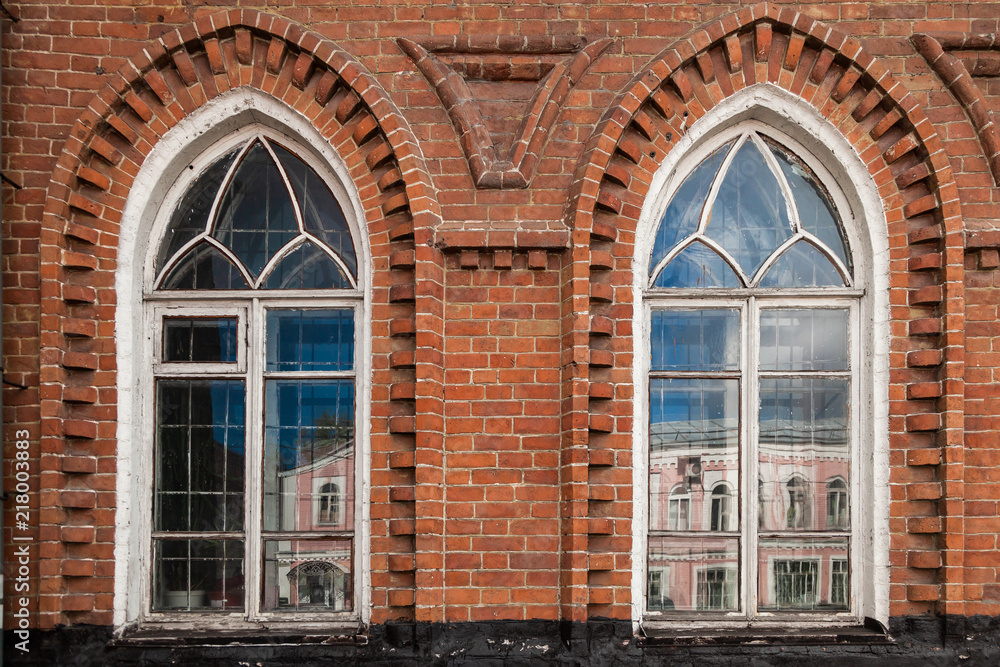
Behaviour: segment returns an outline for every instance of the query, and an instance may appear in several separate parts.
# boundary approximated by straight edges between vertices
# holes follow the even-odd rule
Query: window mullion
[[[259,600],[261,585],[261,542],[260,538],[262,498],[263,424],[263,391],[262,368],[264,333],[262,325],[263,319],[263,308],[258,298],[254,298],[250,308],[247,331],[247,459],[245,509],[246,514],[244,556],[244,564],[246,617],[252,619],[259,616]]]
[[[859,605],[861,598],[861,587],[858,566],[863,560],[861,542],[858,537],[867,527],[862,525],[860,494],[862,476],[861,471],[862,458],[860,454],[862,399],[860,375],[861,362],[859,302],[855,301],[850,304],[848,333],[849,343],[849,354],[851,369],[848,418],[849,422],[848,434],[850,438],[848,488],[847,497],[850,526],[848,572],[849,590],[848,612],[861,619],[862,615]]]
[[[743,451],[745,522],[743,527],[745,588],[744,604],[747,618],[752,619],[756,617],[758,590],[757,530],[759,523],[759,491],[757,481],[759,477],[757,447],[759,428],[757,416],[759,389],[759,379],[757,371],[759,363],[759,309],[755,297],[749,296],[744,318],[744,332],[746,351],[743,361],[744,402],[742,408],[744,427],[743,432],[745,437]]]

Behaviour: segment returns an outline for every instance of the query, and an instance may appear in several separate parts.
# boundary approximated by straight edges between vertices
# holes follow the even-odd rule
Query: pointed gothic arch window
[[[362,246],[331,185],[332,173],[287,137],[259,126],[242,130],[197,159],[164,201],[144,299],[152,340],[152,513],[146,545],[150,596],[144,612],[148,619],[190,621],[192,616],[230,611],[248,621],[280,621],[291,612],[321,614],[325,620],[356,618],[357,555],[355,490],[359,472],[355,459],[359,414],[360,316],[364,309]],[[310,575],[309,595],[302,594],[307,566],[318,563],[337,575]]]
[[[788,602],[789,563],[806,563],[818,581],[831,578],[834,564],[840,592],[851,589],[849,566],[859,540],[845,510],[836,521],[817,522],[810,508],[827,506],[827,478],[838,476],[838,500],[846,509],[853,494],[858,443],[854,434],[859,392],[859,312],[862,295],[847,226],[851,213],[835,183],[821,177],[815,159],[794,142],[761,122],[747,121],[706,140],[672,171],[647,256],[638,265],[646,268],[641,290],[647,336],[648,470],[665,470],[694,458],[712,463],[711,508],[707,525],[646,527],[647,570],[671,566],[673,590],[663,592],[676,603],[671,611],[647,602],[645,618],[752,622],[780,610],[791,621],[833,619],[858,613],[849,594],[828,595],[818,587],[793,605]],[[685,591],[703,586],[706,572],[731,572],[731,594],[712,596],[712,604],[693,603]]]

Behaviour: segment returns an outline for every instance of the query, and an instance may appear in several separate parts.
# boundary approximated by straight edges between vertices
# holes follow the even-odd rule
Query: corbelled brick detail
[[[422,265],[435,259],[414,256],[414,238],[428,236],[439,217],[427,174],[408,125],[379,84],[353,58],[332,43],[286,20],[243,9],[213,15],[162,37],[123,66],[80,116],[56,166],[46,203],[41,242],[42,286],[42,450],[70,453],[71,443],[89,442],[88,456],[41,457],[42,475],[79,479],[91,489],[114,489],[115,413],[113,328],[101,329],[98,322],[114,322],[116,297],[113,287],[119,220],[138,167],[160,139],[184,117],[225,92],[249,85],[277,98],[312,121],[346,161],[369,216],[365,223],[371,246],[375,280],[372,292],[372,465],[371,579],[376,593],[374,622],[414,618],[413,597],[419,573],[414,563],[414,534],[391,531],[390,522],[402,516],[418,518],[414,484],[428,474],[415,474],[413,465],[429,465],[416,451],[416,403],[425,414],[443,413],[439,405],[426,405],[425,392],[416,390],[418,377],[437,375],[439,337],[413,337],[418,308],[437,313],[433,295],[417,298],[416,277]],[[85,608],[55,594],[42,602],[39,622],[44,628],[68,621],[110,623],[111,578],[95,579],[93,597]],[[90,578],[112,558],[113,532],[75,524],[50,535],[66,543],[99,543],[104,550],[89,565],[62,570],[61,577]],[[113,494],[74,489],[63,491],[56,503],[70,512],[95,511],[78,519],[91,522],[94,513],[114,510]],[[410,336],[389,337],[396,328],[410,331]],[[441,484],[433,473],[425,483]],[[409,454],[410,465],[398,463]]]
[[[603,517],[600,531],[582,522],[578,533],[564,536],[564,562],[581,577],[568,576],[563,597],[567,619],[594,615],[629,618],[630,578],[588,565],[587,554],[629,555],[630,534],[616,531],[614,517],[627,532],[632,503],[622,500],[631,484],[631,394],[618,398],[607,388],[631,385],[632,349],[621,344],[631,333],[631,262],[637,219],[654,172],[687,127],[735,92],[760,82],[776,85],[814,105],[856,147],[884,198],[891,242],[903,269],[927,276],[919,281],[894,274],[890,286],[909,307],[893,307],[892,320],[905,326],[892,340],[892,367],[909,385],[933,383],[941,392],[890,393],[891,448],[934,447],[945,454],[934,464],[920,460],[921,480],[943,482],[919,497],[940,502],[921,505],[932,509],[940,541],[918,545],[894,524],[892,551],[959,549],[946,558],[936,585],[892,598],[892,613],[961,612],[961,592],[944,584],[960,583],[962,535],[961,513],[947,499],[961,497],[955,484],[962,480],[962,430],[963,354],[962,223],[955,184],[940,141],[913,97],[896,83],[891,73],[851,38],[798,12],[768,4],[758,4],[712,22],[664,51],[608,111],[591,140],[577,176],[569,223],[573,229],[573,262],[590,264],[590,271],[573,273],[564,321],[565,342],[577,363],[564,367],[565,441],[591,453],[607,448],[627,457],[615,467],[596,466],[584,456],[565,456],[564,478],[579,486],[564,491],[564,517]],[[890,483],[906,484],[911,477],[905,464],[892,467]],[[621,494],[589,492],[619,486]],[[897,567],[893,576],[903,583],[905,574]]]

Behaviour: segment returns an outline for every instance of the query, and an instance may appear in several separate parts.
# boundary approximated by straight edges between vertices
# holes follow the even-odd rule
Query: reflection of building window
[[[669,595],[669,568],[656,567],[650,569],[648,577],[648,592],[647,603],[650,609],[661,610],[674,609],[674,604]]]
[[[641,293],[645,321],[634,329],[647,335],[648,354],[642,354],[648,394],[648,470],[664,475],[675,469],[666,503],[667,522],[647,525],[647,568],[666,556],[688,564],[673,572],[676,611],[743,611],[748,622],[778,606],[812,610],[817,594],[815,562],[782,560],[807,554],[848,558],[856,538],[845,520],[820,527],[813,515],[822,511],[824,480],[849,473],[854,446],[851,436],[860,381],[862,281],[844,222],[851,214],[833,176],[789,139],[758,122],[746,122],[703,139],[690,160],[674,163],[652,215],[660,222],[649,238],[646,281]],[[763,564],[780,560],[781,596],[772,596],[774,570]],[[851,490],[845,483],[837,500],[848,507]],[[753,571],[756,580],[739,585]],[[824,530],[822,539],[805,533]],[[838,504],[836,517],[847,516]]]
[[[669,499],[668,514],[668,530],[688,530],[690,527],[690,495],[687,491],[684,486],[679,484],[672,491]]]
[[[712,492],[711,503],[711,513],[710,530],[715,531],[724,531],[733,530],[730,523],[732,494],[727,484],[721,483],[716,485]]]
[[[145,311],[151,324],[152,392],[155,402],[153,512],[150,538],[152,595],[147,612],[177,614],[222,609],[240,612],[250,621],[267,612],[298,609],[301,604],[330,611],[352,611],[353,520],[345,511],[353,488],[357,413],[356,332],[364,294],[358,255],[347,218],[323,175],[325,169],[287,147],[287,140],[257,126],[237,133],[191,165],[173,200],[163,203],[162,240],[153,244]],[[315,502],[326,532],[313,525]],[[315,501],[318,477],[328,481]]]
[[[706,568],[698,571],[697,594],[697,608],[704,610],[730,610],[736,608],[736,597],[737,577],[735,568]]]
[[[790,529],[808,529],[811,525],[811,507],[808,484],[802,477],[793,477],[787,482],[786,487],[789,499],[788,508],[786,512],[786,526]]]
[[[827,483],[827,528],[845,528],[848,524],[848,500],[846,484],[842,478],[835,478]]]
[[[818,562],[814,560],[776,560],[773,565],[777,608],[784,608],[812,609],[816,605],[818,586]]]
[[[848,590],[848,561],[845,559],[831,559],[831,583],[830,602],[833,607],[846,608],[849,599]]]
[[[335,525],[340,523],[340,514],[341,492],[340,488],[336,483],[324,483],[320,488],[318,500],[319,505],[317,515],[317,523],[322,524],[333,524]]]

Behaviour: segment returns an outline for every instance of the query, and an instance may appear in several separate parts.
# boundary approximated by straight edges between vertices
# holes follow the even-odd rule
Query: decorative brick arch
[[[632,511],[630,496],[632,457],[632,265],[638,219],[658,167],[690,125],[737,92],[760,82],[774,85],[814,106],[854,147],[878,188],[888,224],[891,314],[889,423],[890,483],[907,487],[905,497],[929,501],[927,515],[905,517],[893,512],[890,520],[893,579],[890,583],[890,615],[929,612],[962,614],[962,555],[963,401],[963,227],[956,185],[940,140],[913,97],[855,40],[798,12],[762,3],[725,16],[688,35],[657,56],[647,70],[633,79],[599,123],[578,168],[566,220],[572,232],[572,272],[567,272],[563,335],[568,362],[564,366],[564,516],[573,518],[564,527],[564,617],[629,617],[631,593],[620,563],[628,562]]]
[[[427,438],[416,448],[416,413],[442,414],[436,387],[441,375],[434,351],[440,349],[440,320],[424,313],[440,313],[439,298],[417,276],[434,274],[442,262],[428,242],[440,215],[418,145],[405,120],[376,80],[355,60],[335,44],[287,20],[247,9],[212,15],[163,36],[125,64],[98,93],[74,125],[56,165],[48,190],[41,234],[41,444],[40,551],[43,558],[66,559],[61,571],[41,571],[39,627],[68,623],[113,624],[117,391],[115,328],[116,306],[115,277],[122,212],[140,167],[160,140],[181,120],[224,92],[246,86],[263,92],[304,116],[342,157],[360,197],[372,256],[371,547],[372,622],[414,618],[415,590],[426,573],[416,570],[415,547],[434,545],[435,535],[415,535],[416,485],[423,475],[436,482],[435,465],[415,471],[427,449],[441,446],[439,439]]]

